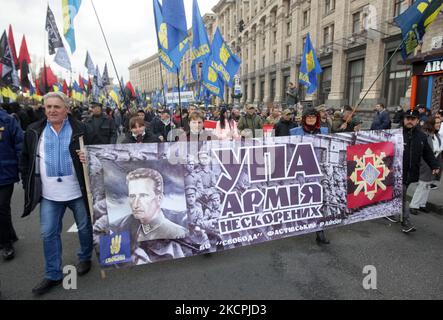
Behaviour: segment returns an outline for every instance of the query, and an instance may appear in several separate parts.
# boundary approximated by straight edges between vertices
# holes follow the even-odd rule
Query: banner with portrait
[[[402,170],[403,138],[401,130],[388,130],[328,135],[279,137],[239,141],[208,141],[196,143],[135,144],[96,146],[87,147],[89,175],[92,193],[94,241],[102,266],[133,266],[215,252],[313,232],[401,213],[402,207]]]

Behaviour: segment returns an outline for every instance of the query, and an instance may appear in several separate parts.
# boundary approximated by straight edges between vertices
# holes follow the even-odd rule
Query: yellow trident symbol
[[[165,50],[168,50],[168,36],[167,27],[166,23],[162,23],[160,26],[160,29],[158,33],[158,38],[161,45]]]
[[[118,236],[113,237],[111,241],[111,248],[110,246],[111,254],[114,255],[115,255],[119,253],[121,249],[121,244],[122,236],[120,235],[116,235]]]
[[[225,44],[223,44],[222,48],[220,50],[220,58],[224,65],[226,65],[228,61],[231,56]]]
[[[208,78],[212,83],[215,83],[216,82],[218,77],[216,71],[211,67],[209,67]]]

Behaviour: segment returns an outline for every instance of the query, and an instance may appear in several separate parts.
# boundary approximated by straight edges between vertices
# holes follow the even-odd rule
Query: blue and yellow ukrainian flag
[[[310,38],[310,34],[308,33],[305,44],[301,64],[299,75],[299,83],[303,85],[307,88],[307,93],[312,94],[316,91],[317,87],[317,74],[319,74],[323,71],[318,60],[315,50],[311,42]]]
[[[409,55],[413,53],[415,49],[422,41],[428,27],[435,21],[443,6],[443,0],[417,0],[403,13],[395,18],[394,21],[401,30],[404,41],[402,52],[403,59],[406,60]]]

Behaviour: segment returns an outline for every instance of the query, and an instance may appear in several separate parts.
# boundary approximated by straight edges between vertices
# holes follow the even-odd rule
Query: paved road
[[[93,271],[78,282],[78,290],[69,291],[59,288],[39,299],[216,299],[229,299],[443,299],[443,278],[441,274],[443,262],[443,216],[435,214],[424,214],[413,218],[419,231],[408,236],[401,233],[399,225],[391,225],[383,219],[328,231],[332,245],[320,248],[314,241],[315,235],[307,235],[224,252],[207,257],[196,257],[129,269],[108,271],[106,280],[101,279],[98,266],[95,260]],[[17,216],[21,210],[23,193],[17,184],[13,200],[13,208],[16,213],[14,220],[20,239],[16,246],[17,256],[15,260],[8,263],[0,261],[1,290],[3,299],[33,299],[31,288],[42,278],[43,264],[42,244],[39,236],[38,211],[25,221]],[[76,233],[66,233],[73,224],[72,214],[68,213],[65,218],[63,238],[64,244],[64,264],[75,264],[78,241]],[[370,264],[377,268],[377,290],[363,290],[363,267]]]

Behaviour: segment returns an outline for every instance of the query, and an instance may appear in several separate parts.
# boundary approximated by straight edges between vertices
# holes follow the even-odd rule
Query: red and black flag
[[[20,83],[22,87],[23,88],[30,89],[31,85],[28,75],[29,75],[29,66],[31,62],[30,56],[28,50],[26,41],[25,36],[23,36],[20,49],[19,58],[18,57],[20,69]]]
[[[131,82],[129,80],[125,88],[125,96],[129,98],[131,99],[129,100],[135,100],[136,98],[136,94]]]
[[[41,95],[43,95],[53,90],[53,86],[58,82],[57,78],[54,74],[51,68],[44,65],[43,69],[41,71],[39,79],[39,88]]]
[[[383,201],[388,201],[393,199],[394,182],[393,169],[395,147],[393,143],[388,142],[378,143],[350,146],[347,150],[347,170],[348,174],[347,189],[347,207],[350,209],[355,209],[379,203]]]
[[[15,42],[11,25],[9,25],[9,27],[8,40],[11,52],[11,55],[15,66],[17,70],[19,69],[19,65],[17,56]]]
[[[63,83],[63,87],[62,92],[66,95],[68,96],[69,95],[69,91],[68,86],[66,80],[64,80]]]

